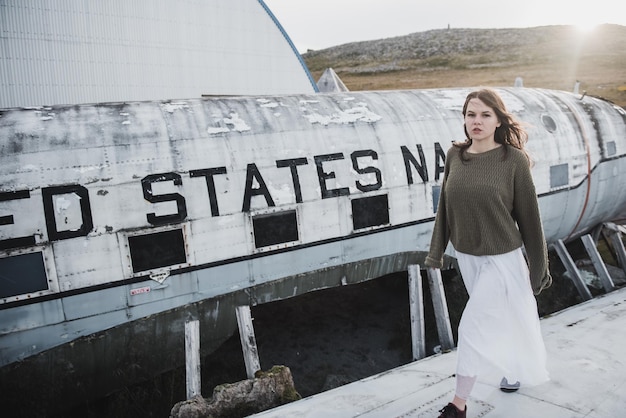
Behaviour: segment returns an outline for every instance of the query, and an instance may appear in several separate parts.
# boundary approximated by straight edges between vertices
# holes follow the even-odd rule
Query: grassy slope
[[[592,95],[603,97],[626,108],[626,27],[617,25],[602,25],[587,33],[582,33],[569,26],[554,26],[520,29],[462,29],[436,30],[380,40],[354,43],[305,53],[303,57],[316,81],[326,68],[332,67],[350,91],[488,86],[512,86],[516,77],[522,77],[526,87],[536,87],[571,91],[577,80],[581,83],[580,90]]]

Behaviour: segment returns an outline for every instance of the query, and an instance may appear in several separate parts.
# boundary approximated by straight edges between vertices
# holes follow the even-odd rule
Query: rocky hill
[[[583,32],[572,26],[551,26],[517,29],[447,29],[433,30],[385,39],[345,44],[317,51],[309,50],[302,56],[316,81],[326,68],[332,67],[350,90],[370,90],[486,86],[511,86],[516,77],[522,77],[525,86],[569,90],[579,81],[588,94],[604,97],[622,106],[626,106],[626,26],[600,25],[590,32]]]

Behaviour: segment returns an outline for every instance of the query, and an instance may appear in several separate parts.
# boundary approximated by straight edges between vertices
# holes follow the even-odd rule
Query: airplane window
[[[14,296],[48,290],[49,289],[42,252],[33,252],[4,258],[0,258],[0,298],[6,298]]]
[[[389,224],[389,213],[388,197],[387,194],[355,199],[351,201],[352,207],[353,229],[356,230],[374,226]]]
[[[557,165],[550,167],[550,184],[551,188],[566,186],[569,184],[568,165],[567,163],[563,164]]]
[[[541,116],[541,118],[542,122],[547,131],[552,133],[556,131],[557,127],[556,123],[552,117],[548,115],[545,114]]]
[[[617,150],[616,149],[616,145],[615,141],[610,141],[606,142],[606,148],[607,156],[611,156],[616,154]]]
[[[441,190],[441,186],[439,185],[434,185],[436,186],[432,186],[432,193],[433,209],[433,213],[436,213],[438,208],[440,194]]]
[[[174,265],[186,263],[185,242],[182,229],[175,229],[166,231],[134,236],[128,236],[128,240],[132,264],[133,272],[146,271]]]
[[[296,213],[295,209],[282,212],[255,216],[252,220],[254,233],[255,247],[258,248],[290,242],[297,241],[299,237]]]

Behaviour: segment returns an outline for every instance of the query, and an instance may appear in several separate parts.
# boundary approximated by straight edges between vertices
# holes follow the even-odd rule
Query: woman
[[[477,379],[498,379],[504,391],[516,391],[521,381],[525,386],[547,382],[546,354],[540,330],[535,296],[551,284],[547,258],[547,249],[541,222],[536,193],[530,170],[530,159],[524,148],[527,138],[526,132],[507,110],[501,98],[493,89],[482,89],[468,94],[463,108],[465,141],[454,143],[447,153],[444,178],[429,252],[425,264],[430,268],[442,268],[444,250],[449,241],[455,249],[461,275],[470,297],[459,324],[457,351],[456,391],[453,401],[441,410],[440,418],[466,418],[466,401]],[[528,261],[523,256],[524,247]]]

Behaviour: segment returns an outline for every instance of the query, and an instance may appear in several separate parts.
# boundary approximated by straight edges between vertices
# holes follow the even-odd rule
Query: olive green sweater
[[[444,176],[429,253],[425,263],[427,267],[441,268],[443,263],[443,255],[449,241],[460,252],[477,256],[503,254],[524,246],[529,264],[530,277],[533,291],[536,295],[544,288],[552,283],[548,268],[547,249],[542,227],[535,188],[527,159],[523,152],[511,146],[504,146],[479,154],[464,153],[468,160],[463,162],[460,157],[460,149],[454,146],[447,153]],[[503,160],[505,147],[508,152]]]

